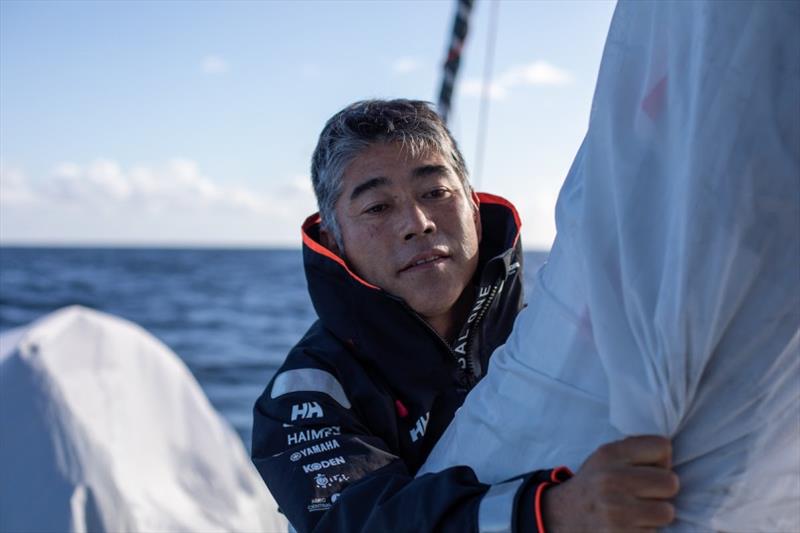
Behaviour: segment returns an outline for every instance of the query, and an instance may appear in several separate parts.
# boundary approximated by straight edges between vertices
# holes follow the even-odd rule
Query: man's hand
[[[572,478],[544,492],[542,501],[544,525],[548,533],[584,531],[651,531],[668,524],[674,519],[674,508],[668,500],[677,494],[679,487],[678,477],[670,470],[672,453],[671,444],[668,439],[656,436],[640,436],[628,438],[601,446],[590,456]]]

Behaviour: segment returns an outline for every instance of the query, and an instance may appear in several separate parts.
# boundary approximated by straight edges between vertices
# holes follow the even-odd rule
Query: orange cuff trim
[[[545,530],[541,503],[542,495],[547,487],[558,484],[571,478],[573,475],[572,471],[567,466],[561,466],[551,470],[550,475],[551,481],[546,481],[539,484],[535,492],[534,509],[538,533],[545,533]]]
[[[536,489],[534,504],[534,510],[538,532],[539,533],[545,533],[544,523],[542,514],[541,499],[545,488],[553,484],[549,482],[542,482]]]
[[[568,467],[564,466],[560,466],[552,470],[550,477],[552,482],[557,484],[567,480],[571,478],[574,474]]]

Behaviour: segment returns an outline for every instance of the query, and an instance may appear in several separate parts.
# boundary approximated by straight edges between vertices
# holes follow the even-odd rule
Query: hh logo
[[[418,419],[414,428],[410,430],[410,434],[412,442],[415,442],[424,436],[430,417],[430,411],[423,416]]]
[[[292,406],[291,421],[294,421],[300,418],[304,419],[315,418],[320,418],[324,417],[322,407],[316,402],[304,402],[300,404],[296,404]]]

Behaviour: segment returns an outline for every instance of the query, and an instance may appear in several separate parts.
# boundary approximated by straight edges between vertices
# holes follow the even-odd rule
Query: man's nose
[[[414,203],[408,206],[403,213],[402,228],[401,233],[405,241],[411,240],[415,237],[425,234],[430,234],[434,232],[436,227],[434,222],[425,209]]]

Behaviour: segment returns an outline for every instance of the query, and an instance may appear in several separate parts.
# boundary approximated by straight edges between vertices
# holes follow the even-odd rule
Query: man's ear
[[[341,252],[335,238],[333,236],[330,232],[323,228],[320,228],[320,232],[319,232],[321,244],[326,248],[332,251],[336,255],[341,257]]]
[[[480,213],[480,199],[474,189],[471,189],[471,201],[473,212],[473,219],[475,223],[476,227],[476,231],[479,243],[481,242],[482,236],[482,227]]]

